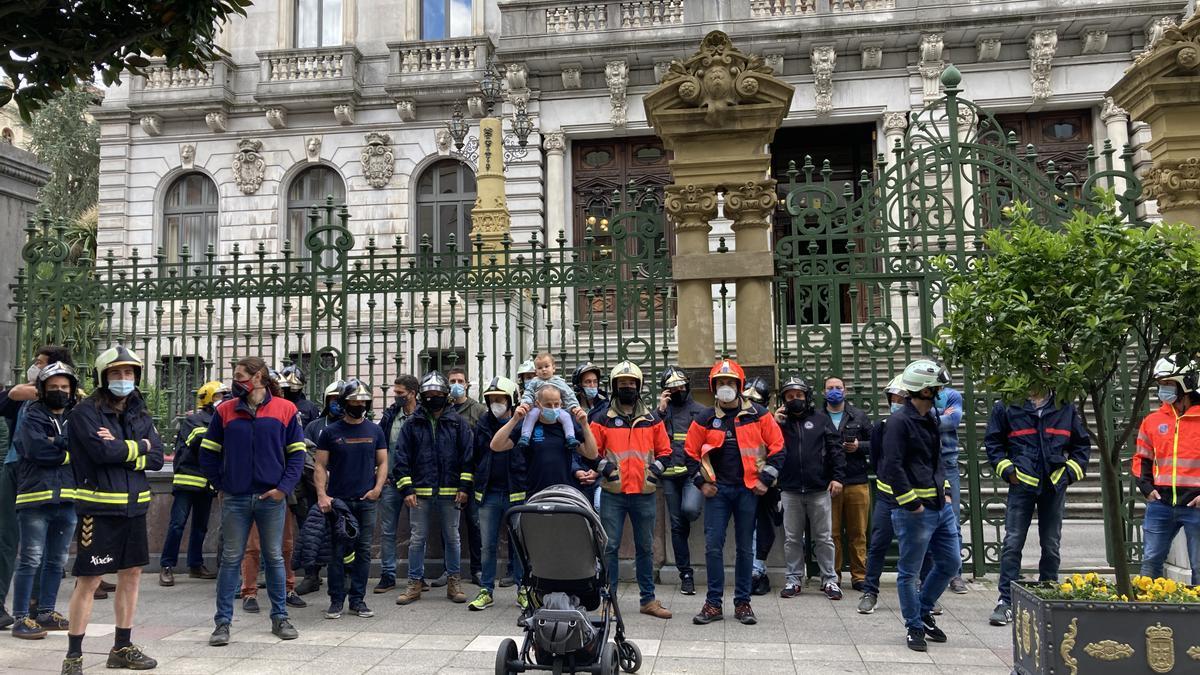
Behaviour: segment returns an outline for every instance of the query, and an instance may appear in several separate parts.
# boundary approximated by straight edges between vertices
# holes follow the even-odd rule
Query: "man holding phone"
[[[835,567],[840,585],[844,561],[849,558],[852,586],[857,592],[863,589],[866,576],[866,556],[870,498],[868,475],[872,422],[865,412],[846,401],[847,388],[843,379],[835,375],[825,378],[824,387],[825,411],[840,435],[845,456],[845,471],[842,491],[832,498],[832,529],[835,552]],[[848,546],[843,547],[843,536]]]

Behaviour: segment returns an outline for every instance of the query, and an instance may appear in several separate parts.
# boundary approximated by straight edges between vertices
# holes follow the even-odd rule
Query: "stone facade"
[[[37,203],[37,191],[49,180],[49,172],[32,154],[7,143],[0,143],[0,224],[0,268],[13,273],[24,264],[21,257],[25,234],[24,228]],[[0,382],[13,383],[13,359],[16,346],[16,325],[12,306],[12,290],[7,282],[0,289]]]

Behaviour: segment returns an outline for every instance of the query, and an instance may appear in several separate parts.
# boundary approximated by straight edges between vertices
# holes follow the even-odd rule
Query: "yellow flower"
[[[1067,593],[1073,592],[1074,589],[1071,583],[1068,582],[1061,584],[1060,589],[1062,592]]]
[[[1140,576],[1135,578],[1134,584],[1139,590],[1145,591],[1151,588],[1153,582],[1149,577]]]
[[[1094,572],[1088,572],[1085,578],[1089,581],[1099,581],[1098,575]]]
[[[1127,602],[1128,602],[1129,599],[1127,595],[1123,594],[1120,597],[1121,600]]]
[[[1178,586],[1177,582],[1171,579],[1165,579],[1163,586],[1167,593],[1173,593],[1178,590]]]
[[[1079,574],[1074,574],[1071,580],[1074,585],[1078,587],[1081,587],[1085,585],[1084,578]]]

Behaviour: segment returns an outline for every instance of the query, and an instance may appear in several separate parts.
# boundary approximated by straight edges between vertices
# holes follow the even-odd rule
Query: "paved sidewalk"
[[[328,597],[321,593],[304,596],[311,606],[290,612],[301,638],[284,644],[271,635],[265,592],[258,595],[264,612],[247,616],[236,603],[231,645],[221,648],[208,647],[206,639],[212,628],[214,582],[179,577],[174,588],[157,587],[156,575],[145,574],[133,639],[161,664],[152,672],[206,675],[213,673],[353,675],[359,673],[492,673],[499,640],[518,636],[514,588],[498,589],[497,604],[484,612],[469,612],[464,605],[453,605],[436,588],[412,606],[395,606],[395,593],[367,596],[376,616],[366,620],[348,614],[338,621],[322,618]],[[660,598],[676,617],[666,621],[637,614],[637,587],[622,584],[621,596],[628,634],[646,655],[640,674],[801,673],[885,673],[889,675],[951,673],[1009,675],[1011,660],[1011,630],[987,625],[995,594],[991,582],[970,583],[970,594],[944,596],[945,613],[938,621],[950,638],[946,645],[931,644],[926,655],[905,648],[894,588],[886,587],[875,615],[856,614],[857,593],[848,592],[844,601],[830,602],[812,585],[798,598],[783,601],[774,593],[753,599],[759,625],[741,626],[730,618],[707,626],[693,626],[691,616],[701,607],[702,596],[682,596],[676,586],[659,586]],[[66,646],[65,633],[54,633],[40,641],[24,641],[0,634],[0,672],[58,672]],[[108,672],[103,664],[112,640],[112,599],[96,602],[94,622],[85,641],[85,664],[89,672]],[[66,608],[70,583],[64,583],[59,608]]]

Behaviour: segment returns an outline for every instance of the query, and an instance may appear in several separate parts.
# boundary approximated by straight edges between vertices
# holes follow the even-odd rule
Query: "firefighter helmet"
[[[509,400],[511,407],[516,407],[518,400],[518,387],[516,383],[506,377],[498,376],[492,378],[482,393],[485,398],[489,395],[505,395]]]
[[[742,392],[743,396],[761,405],[767,405],[769,400],[770,394],[769,386],[763,378],[759,377],[755,377],[748,382],[744,391]]]
[[[574,371],[572,377],[572,386],[577,389],[582,388],[582,380],[584,375],[589,372],[595,372],[597,377],[597,382],[603,376],[602,371],[600,367],[590,361],[587,361],[577,366]]]
[[[626,360],[619,363],[611,369],[609,380],[610,389],[615,392],[616,390],[616,380],[619,378],[632,378],[636,380],[639,391],[643,382],[643,377],[641,369],[636,365],[630,361]]]
[[[278,382],[281,388],[285,390],[302,391],[306,383],[306,378],[304,373],[300,367],[292,363],[279,371],[279,378]]]
[[[199,387],[196,393],[196,404],[197,408],[202,408],[216,403],[224,398],[218,395],[231,391],[229,385],[219,381],[209,381]]]
[[[344,382],[339,392],[338,399],[344,408],[348,402],[365,402],[369,405],[373,398],[369,386],[365,383],[357,379],[351,379]]]
[[[323,397],[327,402],[330,397],[339,397],[342,389],[346,383],[344,380],[337,380],[328,385],[324,391]]]
[[[96,357],[94,364],[96,381],[102,387],[107,386],[107,377],[106,373],[109,369],[119,366],[132,366],[135,373],[135,383],[140,382],[143,367],[143,363],[136,353],[122,345],[116,345],[106,350]]]
[[[448,395],[450,390],[450,386],[448,380],[440,372],[435,370],[428,373],[421,379],[419,393],[422,395],[429,393],[440,393]]]
[[[740,391],[745,381],[745,373],[739,364],[735,361],[728,359],[722,359],[715,363],[709,374],[709,386],[711,391],[716,392],[715,380],[720,377],[732,378],[737,380],[738,384],[736,388]]]
[[[690,391],[690,381],[687,373],[677,366],[672,365],[665,368],[660,377],[660,385],[661,389],[668,389],[676,387],[683,386],[685,390]]]
[[[525,360],[518,367],[516,374],[519,382],[523,375],[528,375],[532,376],[535,375],[535,368],[533,360]]]
[[[38,376],[36,384],[37,389],[40,395],[45,393],[45,384],[51,378],[57,376],[63,376],[68,379],[72,396],[77,392],[79,385],[78,377],[75,371],[69,364],[62,362],[56,362],[48,365],[41,370]]]
[[[948,385],[950,380],[948,372],[940,365],[930,359],[919,359],[907,365],[900,377],[901,387],[910,392],[918,392],[926,388],[938,388]]]

